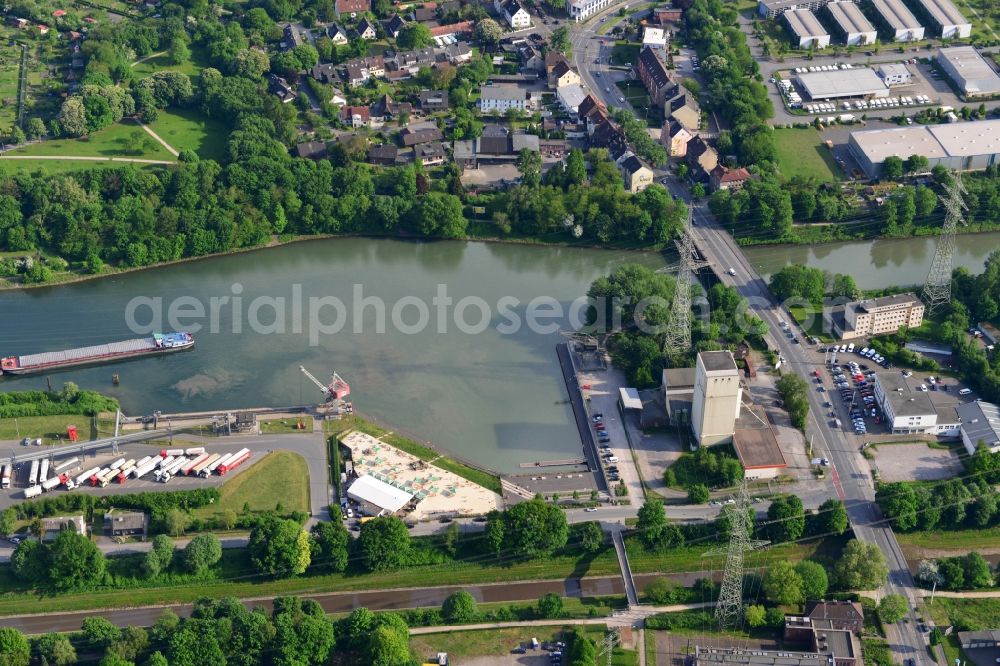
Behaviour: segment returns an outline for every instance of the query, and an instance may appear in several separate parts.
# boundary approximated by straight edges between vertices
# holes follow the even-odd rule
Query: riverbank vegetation
[[[600,277],[592,283],[587,293],[591,303],[589,324],[596,330],[614,332],[608,346],[615,366],[623,370],[632,386],[647,388],[659,385],[663,367],[693,367],[695,352],[735,348],[746,339],[758,339],[767,333],[767,326],[760,318],[748,312],[745,301],[734,288],[716,284],[706,292],[696,283],[692,288],[692,300],[695,305],[692,326],[693,350],[676,358],[667,358],[662,349],[663,329],[668,319],[675,289],[673,277],[636,264],[624,264],[605,277]]]
[[[80,415],[95,416],[102,412],[114,412],[119,406],[117,400],[103,395],[95,391],[80,390],[74,382],[66,382],[60,391],[20,391],[0,392],[0,419],[7,419],[19,417],[63,415]]]

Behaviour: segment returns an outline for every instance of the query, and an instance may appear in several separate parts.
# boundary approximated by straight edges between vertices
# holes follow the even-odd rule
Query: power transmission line
[[[692,345],[691,294],[694,278],[694,271],[703,264],[695,259],[695,248],[692,236],[691,221],[693,212],[689,208],[689,214],[677,243],[679,254],[679,264],[671,310],[664,334],[663,349],[664,354],[673,358],[677,358],[688,352]]]
[[[956,230],[959,222],[964,223],[962,210],[967,208],[961,196],[966,193],[961,180],[961,172],[956,171],[950,183],[945,186],[948,196],[944,203],[946,210],[944,225],[936,246],[935,254],[923,289],[923,298],[926,303],[928,315],[932,315],[942,307],[948,305],[951,300],[951,289]]]

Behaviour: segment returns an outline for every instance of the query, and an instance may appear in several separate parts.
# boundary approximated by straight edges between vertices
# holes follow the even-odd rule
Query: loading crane
[[[325,401],[329,402],[334,401],[340,401],[347,397],[350,393],[350,387],[348,383],[334,371],[328,384],[323,384],[303,366],[298,366],[302,373],[318,387],[324,396]]]

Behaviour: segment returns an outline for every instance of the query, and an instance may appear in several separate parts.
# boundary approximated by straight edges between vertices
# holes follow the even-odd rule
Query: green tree
[[[521,150],[516,161],[516,167],[521,176],[521,182],[523,186],[530,187],[536,187],[540,184],[541,176],[542,161],[540,152],[531,150],[526,148]]]
[[[118,638],[111,642],[108,648],[108,654],[113,654],[126,661],[135,661],[139,655],[146,651],[149,644],[149,637],[147,631],[141,627],[137,627],[130,626],[122,629]]]
[[[168,534],[175,537],[183,535],[186,530],[189,523],[189,517],[186,512],[178,508],[173,508],[168,510],[164,516],[164,526]]]
[[[191,53],[186,41],[183,37],[177,35],[170,43],[168,51],[168,59],[171,64],[180,65],[188,61],[191,57]]]
[[[904,167],[906,172],[912,174],[929,172],[929,161],[927,157],[917,154],[913,154],[906,159]]]
[[[96,648],[105,649],[121,637],[121,630],[105,618],[96,616],[85,618],[82,623],[81,630],[89,645]]]
[[[37,638],[34,643],[35,651],[41,663],[50,666],[67,666],[77,663],[77,656],[75,648],[65,635],[56,633],[50,633]]]
[[[416,22],[408,22],[400,31],[396,38],[396,43],[400,48],[408,50],[423,48],[434,44],[434,38],[430,30],[426,25]]]
[[[780,561],[772,564],[768,569],[763,580],[763,589],[767,598],[781,605],[800,604],[804,599],[803,585],[802,578],[790,562]]]
[[[475,31],[478,40],[488,47],[493,48],[498,44],[503,35],[503,30],[495,20],[491,18],[484,18],[476,23]]]
[[[892,180],[897,180],[903,177],[904,171],[904,162],[899,156],[889,156],[884,159],[882,167],[882,176],[887,179]]]
[[[550,592],[540,597],[537,603],[537,611],[539,616],[544,619],[553,619],[561,616],[563,608],[563,600],[558,594]]]
[[[47,580],[48,570],[47,562],[48,556],[46,546],[39,541],[32,539],[24,539],[15,549],[11,557],[11,567],[18,579],[38,586]]]
[[[411,663],[409,647],[409,636],[407,626],[398,615],[390,613],[379,615],[374,621],[374,629],[368,641],[364,651],[366,659],[364,663],[374,666],[395,666]]]
[[[805,518],[804,509],[801,499],[796,495],[789,494],[779,496],[773,499],[768,510],[768,522],[767,529],[771,542],[778,543],[797,540],[805,531]]]
[[[38,117],[34,116],[29,118],[25,127],[25,134],[27,139],[33,141],[40,139],[46,134],[46,127],[44,121]]]
[[[393,516],[382,516],[366,522],[361,527],[358,539],[358,546],[365,569],[369,571],[382,571],[397,568],[406,564],[409,559],[411,546],[409,533],[403,521]]]
[[[332,521],[315,523],[311,531],[312,559],[313,563],[319,563],[333,571],[343,571],[347,569],[349,544],[350,539],[347,530],[339,520],[330,520]]]
[[[841,587],[850,590],[871,590],[876,589],[884,585],[888,577],[888,568],[884,556],[877,545],[853,539],[848,542],[834,568],[835,578]]]
[[[688,501],[693,504],[703,504],[709,501],[710,497],[710,492],[708,487],[704,484],[693,484],[688,487]]]
[[[310,546],[309,535],[296,521],[278,518],[273,513],[258,522],[251,532],[248,544],[248,550],[252,563],[261,571],[281,577],[288,577],[303,573],[310,564]]]
[[[552,50],[557,51],[565,55],[569,52],[570,45],[569,34],[569,29],[565,26],[561,26],[552,31],[549,40],[549,46]]]
[[[639,510],[637,517],[637,529],[648,548],[657,547],[661,542],[667,525],[667,521],[662,500],[654,496],[649,496]]]
[[[814,520],[815,529],[812,530],[814,534],[830,534],[839,536],[845,532],[849,525],[849,519],[843,502],[836,498],[830,498],[822,503],[818,509],[817,513]]]
[[[417,204],[413,208],[417,229],[426,236],[437,236],[447,238],[458,238],[465,234],[468,222],[463,213],[461,200],[456,196],[440,192],[430,192],[419,198]]]
[[[566,544],[569,532],[564,511],[539,499],[516,504],[504,513],[504,550],[516,557],[540,557],[548,555]]]
[[[803,560],[795,564],[795,570],[799,575],[802,581],[802,591],[805,600],[821,600],[825,598],[829,585],[827,573],[824,567],[818,563],[808,560]]]
[[[574,148],[567,157],[566,164],[565,180],[568,185],[578,185],[584,183],[587,177],[586,166],[586,162],[582,151],[578,148]]]
[[[599,523],[595,521],[589,521],[579,525],[577,532],[578,543],[581,549],[585,552],[591,553],[596,552],[602,549],[605,543],[605,535]]]
[[[195,536],[182,551],[181,560],[186,571],[195,574],[202,574],[221,559],[222,549],[221,543],[217,536],[209,533]]]
[[[766,622],[766,610],[764,606],[760,605],[748,605],[744,611],[744,616],[748,625],[754,628],[764,626]]]
[[[464,590],[459,590],[448,596],[443,602],[441,611],[442,617],[446,622],[454,624],[461,623],[468,623],[474,621],[478,616],[477,604],[473,596]]]
[[[8,508],[0,512],[0,536],[7,536],[13,533],[16,520],[16,511],[12,508]]]
[[[646,586],[644,592],[649,601],[656,604],[668,604],[673,603],[676,599],[677,591],[677,586],[667,577],[661,577],[654,580]]]
[[[48,548],[48,573],[51,585],[58,589],[66,590],[79,588],[102,579],[105,569],[105,556],[90,539],[69,529],[62,529]]]
[[[250,79],[259,79],[270,70],[270,61],[267,53],[256,49],[243,49],[235,54],[235,56],[230,63],[230,71],[233,75]]]
[[[886,594],[879,603],[877,610],[879,617],[883,624],[893,624],[901,620],[907,613],[910,605],[904,596],[897,594]]]
[[[30,645],[26,637],[17,629],[9,627],[0,627],[0,666],[28,666],[31,655]]]

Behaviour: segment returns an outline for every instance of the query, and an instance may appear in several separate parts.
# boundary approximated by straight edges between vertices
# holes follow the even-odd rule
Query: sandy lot
[[[882,444],[876,449],[875,458],[882,480],[887,482],[949,479],[962,473],[962,464],[952,450],[930,448],[924,443],[912,444]]]
[[[444,515],[482,515],[501,506],[502,498],[489,490],[393,447],[374,437],[359,431],[353,431],[341,439],[342,443],[351,449],[353,462],[358,475],[368,474],[422,498],[410,517],[419,520]]]

